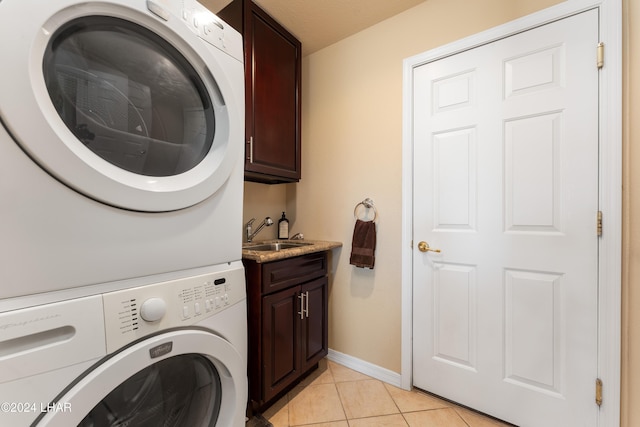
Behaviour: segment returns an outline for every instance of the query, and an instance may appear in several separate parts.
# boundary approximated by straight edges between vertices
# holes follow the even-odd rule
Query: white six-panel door
[[[598,74],[595,57],[598,40],[598,15],[595,9],[413,69],[414,213],[413,306],[413,385],[521,426],[596,426],[598,409],[594,397],[597,363],[597,293],[598,239],[595,228],[598,209]],[[421,241],[442,252],[418,250]]]

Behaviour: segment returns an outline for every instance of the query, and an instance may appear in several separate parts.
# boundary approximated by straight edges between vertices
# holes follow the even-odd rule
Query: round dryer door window
[[[117,167],[136,174],[161,177],[181,174],[198,165],[210,150],[215,132],[215,117],[211,100],[203,82],[193,67],[174,47],[147,29],[127,21],[108,17],[83,17],[66,24],[52,39],[44,56],[43,67],[48,94],[63,122],[81,143],[98,156]]]
[[[162,212],[188,208],[213,196],[228,180],[234,171],[241,177],[244,134],[244,74],[241,37],[232,27],[216,28],[215,40],[211,40],[184,17],[178,2],[166,11],[165,20],[147,9],[147,3],[107,0],[97,3],[78,0],[63,0],[59,2],[43,2],[30,13],[30,19],[15,25],[0,19],[0,36],[11,40],[4,55],[10,76],[0,91],[0,120],[27,155],[51,176],[70,188],[93,200],[115,207],[144,212]],[[19,0],[3,0],[3,17],[18,16],[25,10]],[[216,40],[227,44],[215,47]]]

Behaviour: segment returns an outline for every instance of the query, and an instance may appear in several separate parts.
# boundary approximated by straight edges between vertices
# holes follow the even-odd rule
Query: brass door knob
[[[433,249],[424,241],[422,241],[418,243],[418,249],[422,252],[427,252],[431,251],[434,252],[439,253],[442,251],[439,249]]]

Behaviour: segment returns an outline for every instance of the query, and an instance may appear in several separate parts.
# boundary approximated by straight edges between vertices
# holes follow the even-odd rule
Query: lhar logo
[[[149,350],[150,356],[152,359],[155,358],[160,357],[167,354],[171,352],[172,350],[173,343],[171,342],[167,342],[154,347]]]

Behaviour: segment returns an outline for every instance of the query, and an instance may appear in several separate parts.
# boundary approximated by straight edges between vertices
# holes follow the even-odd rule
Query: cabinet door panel
[[[300,71],[300,43],[288,32],[256,6],[252,5],[249,40],[246,42],[251,44],[251,67],[247,69],[250,80],[247,85],[251,96],[248,104],[247,125],[247,138],[253,138],[245,168],[249,172],[255,172],[281,178],[287,181],[297,181],[300,177],[299,111]]]
[[[305,304],[306,312],[301,331],[302,370],[316,363],[328,354],[328,324],[327,320],[328,312],[328,282],[326,277],[323,277],[301,286],[301,294],[305,294]]]
[[[263,397],[265,401],[271,398],[289,384],[299,374],[299,358],[298,341],[301,305],[299,295],[300,286],[298,286],[267,296],[263,297],[263,360],[264,364],[263,379]]]

